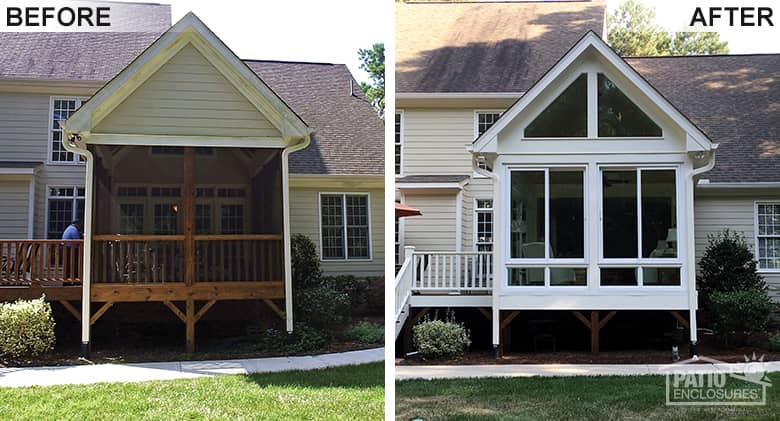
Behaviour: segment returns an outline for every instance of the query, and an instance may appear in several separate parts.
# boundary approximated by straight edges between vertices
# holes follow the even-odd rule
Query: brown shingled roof
[[[603,1],[559,1],[551,2],[526,2],[424,3],[396,4],[396,92],[525,92],[546,71],[589,29],[601,35],[604,29],[605,6]]]
[[[716,153],[716,167],[702,176],[712,182],[780,182],[780,54],[751,55],[695,56],[669,57],[627,58],[628,62],[673,104],[699,127],[713,142],[721,144]]]

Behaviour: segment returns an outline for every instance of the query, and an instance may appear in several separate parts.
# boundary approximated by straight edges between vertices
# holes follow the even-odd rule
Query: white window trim
[[[680,165],[658,164],[614,164],[597,165],[596,170],[598,175],[597,186],[599,201],[598,239],[598,269],[599,276],[595,283],[600,288],[611,290],[665,290],[680,291],[686,289],[686,280],[683,265],[687,251],[685,243],[680,238],[688,230],[684,219],[684,189],[682,185],[684,178],[681,173],[682,169]],[[635,170],[637,174],[637,256],[641,256],[642,239],[641,186],[641,170],[675,170],[675,187],[676,213],[678,242],[677,249],[677,258],[604,258],[603,247],[604,236],[603,229],[603,222],[604,210],[602,174],[604,170]],[[680,268],[680,285],[676,286],[658,285],[645,286],[643,280],[643,268]],[[600,272],[601,268],[619,268],[626,267],[636,268],[637,285],[601,285]]]
[[[565,169],[582,172],[583,176],[583,258],[567,259],[549,257],[549,246],[545,247],[545,258],[511,258],[511,231],[503,247],[505,255],[504,269],[508,272],[503,286],[509,291],[530,291],[571,290],[578,289],[585,290],[589,288],[590,280],[586,279],[585,285],[550,285],[550,268],[583,268],[587,270],[590,258],[588,226],[589,222],[588,211],[589,195],[591,194],[588,190],[589,181],[588,166],[583,164],[567,164],[557,165],[512,165],[506,167],[506,181],[504,190],[507,200],[503,201],[503,210],[509,219],[511,213],[511,175],[513,171],[539,171],[544,172],[545,184],[545,207],[544,211],[545,223],[545,237],[544,241],[546,245],[550,245],[549,214],[549,169]],[[544,268],[544,285],[509,285],[508,270],[512,268]],[[511,226],[511,222],[505,225]]]
[[[345,192],[318,192],[318,207],[317,211],[319,243],[319,257],[321,262],[369,262],[373,261],[372,227],[371,220],[371,201],[369,192]],[[323,258],[322,223],[322,195],[342,195],[342,206],[344,245],[344,258]],[[367,231],[368,239],[367,243],[368,249],[368,257],[364,258],[356,257],[350,258],[348,254],[348,243],[347,230],[348,226],[346,218],[346,196],[366,196],[367,215]]]
[[[396,177],[402,177],[404,174],[404,161],[403,157],[404,155],[404,151],[405,119],[404,110],[396,109],[394,114],[393,129],[393,141],[394,139],[393,148],[393,170]],[[399,143],[400,147],[399,162],[399,172],[395,174],[395,145],[396,147],[395,138],[395,115],[400,115],[400,130]]]
[[[49,221],[50,199],[64,199],[67,197],[53,196],[50,195],[50,188],[74,188],[74,196],[69,197],[73,202],[73,211],[75,212],[77,200],[80,199],[84,199],[86,208],[86,196],[78,196],[78,188],[84,189],[84,186],[72,185],[64,185],[56,184],[48,185],[45,186],[45,199],[44,228],[43,234],[45,238],[49,238]],[[71,219],[75,216],[74,214]]]
[[[84,165],[86,161],[81,161],[79,154],[74,154],[74,161],[54,161],[52,158],[53,150],[52,141],[53,143],[52,134],[55,128],[53,119],[54,105],[55,100],[71,100],[78,101],[79,103],[76,109],[77,110],[89,99],[88,97],[70,96],[50,96],[49,100],[47,140],[47,156],[46,163],[50,165]]]
[[[489,211],[494,218],[494,206],[492,203],[491,208],[482,208],[478,207],[479,200],[488,200],[493,201],[493,197],[475,197],[473,200],[473,239],[473,251],[477,252],[479,248],[478,245],[485,245],[490,244],[493,248],[495,244],[495,220],[492,218],[492,229],[491,236],[492,240],[490,243],[477,241],[479,237],[478,232],[478,213]]]
[[[473,113],[473,138],[476,139],[479,137],[479,114],[499,114],[500,117],[507,110],[499,109],[475,109]],[[475,171],[474,171],[472,175],[473,178],[488,178],[487,176]]]
[[[760,268],[760,258],[759,237],[770,238],[780,237],[776,235],[759,235],[758,209],[759,205],[780,205],[780,201],[754,201],[754,255],[759,267],[756,269],[760,273],[776,274],[780,273],[780,268],[773,269],[769,268]]]

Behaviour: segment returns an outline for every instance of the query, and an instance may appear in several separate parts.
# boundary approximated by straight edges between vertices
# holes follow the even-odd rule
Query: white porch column
[[[283,231],[284,263],[285,312],[286,324],[286,329],[289,335],[293,332],[293,308],[291,268],[291,243],[289,213],[289,197],[290,191],[289,186],[288,149],[285,149],[282,154],[282,170],[283,200]]]
[[[691,356],[696,357],[697,353],[696,349],[697,337],[697,323],[696,314],[698,295],[696,287],[695,234],[694,188],[694,177],[695,173],[691,163],[686,163],[684,169],[686,173],[685,182],[685,206],[686,230],[685,234],[686,270],[688,293],[689,323],[691,346]]]
[[[500,338],[500,292],[503,288],[505,275],[505,270],[503,266],[504,243],[509,231],[509,226],[508,221],[505,221],[504,206],[502,195],[501,179],[500,175],[501,167],[498,159],[494,162],[493,177],[493,216],[494,228],[492,296],[492,343],[497,357],[499,352]]]

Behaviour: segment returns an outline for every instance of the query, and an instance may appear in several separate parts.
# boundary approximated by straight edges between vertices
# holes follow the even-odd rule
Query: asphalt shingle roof
[[[601,35],[604,29],[605,5],[603,1],[532,1],[528,2],[418,3],[396,3],[396,91],[405,93],[456,92],[524,92],[590,29]]]
[[[780,54],[742,55],[627,58],[628,62],[686,116],[692,120],[712,141],[719,144],[714,169],[701,176],[713,182],[780,182]]]

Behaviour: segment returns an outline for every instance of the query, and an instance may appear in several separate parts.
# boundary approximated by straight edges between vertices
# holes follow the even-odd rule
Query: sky
[[[719,26],[717,31],[720,35],[721,40],[728,41],[730,54],[763,53],[780,53],[780,12],[780,8],[775,6],[774,27],[729,27]],[[644,4],[655,8],[658,23],[664,26],[669,25],[673,22],[689,22],[697,6],[702,7],[705,14],[710,13],[706,8],[712,6],[764,6],[776,4],[780,2],[747,0],[742,1],[722,0],[642,0]],[[607,10],[612,13],[624,0],[607,0]]]
[[[278,1],[224,0],[152,0],[153,2],[171,5],[173,24],[190,11],[195,13],[217,36],[242,59],[252,59],[321,62],[346,64],[358,81],[368,81],[368,75],[359,68],[360,63],[357,52],[361,48],[369,48],[372,44],[387,39],[391,30],[392,19],[377,19],[378,16],[387,15],[393,12],[393,2],[389,0],[282,0]]]

